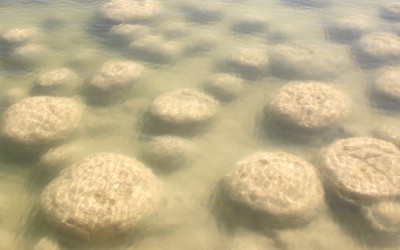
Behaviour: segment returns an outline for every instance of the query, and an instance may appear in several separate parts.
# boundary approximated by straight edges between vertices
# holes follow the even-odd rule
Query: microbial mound
[[[40,34],[39,33],[35,28],[14,28],[16,29],[12,29],[5,32],[1,35],[1,40],[10,45],[19,45],[28,42]]]
[[[192,158],[196,150],[194,144],[190,141],[180,137],[174,136],[159,136],[154,138],[145,146],[143,154],[146,161],[158,168],[161,171],[165,172],[169,172],[180,168],[188,164]]]
[[[122,97],[127,94],[127,90],[133,87],[142,74],[144,67],[137,63],[132,61],[118,60],[110,60],[104,64],[91,80],[88,87],[87,93],[89,98],[93,101],[100,100],[104,102],[117,101],[124,98]]]
[[[150,111],[151,115],[158,120],[166,124],[178,127],[191,127],[208,121],[216,115],[219,106],[218,102],[211,97],[195,90],[185,89],[169,92],[160,95],[152,103]]]
[[[374,95],[378,98],[380,98],[380,101],[391,103],[395,104],[400,105],[400,73],[398,68],[387,68],[389,69],[384,69],[379,72],[378,75],[372,85],[372,90]]]
[[[272,117],[277,122],[285,126],[292,127],[305,131],[314,132],[316,131],[333,127],[337,125],[347,117],[349,113],[349,99],[342,93],[330,86],[319,82],[292,82],[280,88],[275,94],[266,110]]]
[[[269,57],[266,50],[257,48],[243,48],[236,52],[231,57],[227,59],[226,64],[231,72],[239,74],[244,77],[252,80],[260,77],[265,73],[269,66]]]
[[[243,80],[240,78],[230,74],[220,73],[222,74],[217,74],[213,75],[203,84],[205,91],[214,96],[218,99],[222,101],[230,101],[237,98],[242,92],[243,88]]]
[[[398,60],[400,59],[400,37],[395,34],[384,32],[374,32],[362,36],[358,42],[356,49],[356,53],[360,60],[360,63],[364,63],[367,66],[378,66],[374,64],[386,63],[391,64],[398,64]]]
[[[324,193],[317,172],[311,164],[297,157],[287,153],[281,152],[259,152],[239,162],[233,172],[225,176],[222,180],[222,188],[231,201],[240,206],[251,211],[278,224],[273,225],[286,224],[294,224],[306,222],[317,215],[323,205]]]
[[[363,34],[373,29],[374,26],[367,17],[357,16],[346,16],[346,17],[336,20],[328,22],[325,27],[326,32],[330,40],[337,42],[343,42],[341,43],[352,42],[358,40]]]
[[[13,105],[9,107],[3,115],[2,132],[3,136],[16,143],[28,146],[33,145],[45,145],[65,138],[77,127],[82,115],[82,105],[74,99],[61,97],[39,96],[25,98]]]
[[[381,140],[363,137],[352,138],[339,140],[328,147],[322,155],[322,169],[328,188],[339,198],[347,202],[360,205],[378,201],[386,198],[395,197],[400,195],[400,168],[399,164],[400,158],[400,151],[392,144]]]
[[[370,206],[364,207],[362,210],[362,214],[365,219],[372,229],[376,230],[378,232],[395,236],[400,232],[400,203],[397,201],[383,201],[374,204]]]
[[[340,49],[328,46],[322,46],[296,42],[286,43],[277,45],[271,54],[271,67],[272,73],[281,78],[288,79],[312,79],[317,80],[336,77],[342,72],[346,70],[346,65],[349,65],[348,56],[346,52]]]
[[[67,168],[57,177],[49,183],[42,193],[40,203],[46,219],[60,229],[83,239],[91,241],[99,241],[117,236],[137,226],[142,219],[156,210],[159,203],[161,190],[159,181],[153,173],[137,160],[122,155],[110,153],[100,153],[88,157],[80,163]]]
[[[101,17],[108,20],[118,23],[126,23],[147,20],[154,17],[158,15],[161,10],[160,2],[153,0],[112,0],[105,3],[100,7],[99,12]]]
[[[49,95],[53,95],[66,96],[76,94],[81,84],[81,80],[77,74],[73,71],[67,68],[61,68],[49,71],[48,71],[40,75],[38,79],[35,82],[32,91],[35,94]]]

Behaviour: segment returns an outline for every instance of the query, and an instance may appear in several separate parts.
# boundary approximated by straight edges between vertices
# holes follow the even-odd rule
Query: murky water
[[[250,223],[220,201],[219,182],[224,175],[233,171],[238,161],[258,151],[283,151],[307,160],[319,171],[321,150],[339,139],[362,136],[375,137],[375,132],[382,124],[395,123],[400,119],[398,105],[384,97],[372,95],[370,85],[381,70],[400,64],[400,42],[386,46],[390,59],[365,55],[359,41],[361,35],[385,32],[398,37],[400,26],[395,20],[382,17],[381,8],[392,1],[355,0],[351,1],[333,0],[325,6],[326,1],[233,0],[207,1],[160,1],[160,11],[143,21],[130,21],[137,26],[125,29],[125,34],[117,33],[115,26],[121,23],[103,19],[100,9],[107,1],[58,0],[54,1],[0,1],[0,31],[3,35],[0,50],[1,112],[29,95],[44,95],[31,90],[42,73],[65,67],[78,74],[79,84],[52,92],[48,95],[64,95],[78,100],[84,109],[78,128],[67,138],[57,142],[57,147],[64,147],[50,159],[41,158],[45,151],[56,146],[52,143],[43,148],[34,144],[19,148],[4,138],[1,147],[0,198],[0,249],[32,249],[44,236],[58,242],[62,249],[254,249],[400,249],[398,239],[392,235],[382,235],[371,228],[361,217],[360,207],[344,203],[327,193],[322,208],[315,217],[300,225],[279,227],[272,223]],[[101,243],[80,240],[47,222],[40,205],[40,197],[43,189],[60,170],[97,152],[118,153],[141,160],[152,169],[162,183],[163,203],[156,213],[133,231]],[[305,132],[295,126],[277,125],[266,110],[278,89],[294,80],[320,81],[344,93],[352,103],[349,115],[332,128],[316,132]],[[166,125],[153,119],[150,111],[154,100],[162,94],[184,88],[214,94],[219,103],[216,115],[207,123],[195,128]],[[142,74],[133,87],[110,93],[89,86],[103,65],[110,60],[131,60],[143,67]],[[184,164],[151,161],[145,154],[151,139],[159,135],[177,135],[193,143],[193,152]],[[228,85],[229,101],[204,86],[205,82],[216,73],[233,74],[242,85]],[[278,47],[290,44],[305,48],[305,57],[295,62],[293,67],[273,58]],[[34,29],[32,36],[20,42],[4,42],[4,33],[15,28]],[[347,17],[355,17],[356,28],[344,37],[342,31],[329,33],[329,27]],[[258,49],[238,60],[232,59],[244,49]],[[287,58],[296,57],[296,52],[288,52]],[[19,50],[25,46],[30,46],[31,50]],[[381,45],[373,43],[372,50]],[[258,218],[250,213],[250,220]],[[167,165],[173,169],[162,169]]]

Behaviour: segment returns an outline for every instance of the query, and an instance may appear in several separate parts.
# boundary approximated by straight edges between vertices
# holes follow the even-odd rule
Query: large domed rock
[[[322,169],[327,186],[337,197],[347,202],[358,205],[369,204],[387,198],[400,196],[400,160],[400,151],[391,143],[372,138],[362,137],[351,138],[339,140],[328,147],[322,155]]]
[[[155,175],[139,161],[122,155],[111,153],[100,153],[88,157],[80,163],[67,168],[57,177],[51,181],[43,191],[40,203],[46,219],[55,226],[80,238],[92,241],[100,241],[114,237],[124,233],[138,225],[144,218],[156,210],[160,200],[161,184]]]
[[[222,188],[230,200],[240,206],[272,221],[274,226],[282,224],[294,224],[306,222],[318,214],[324,202],[324,193],[317,172],[311,164],[297,157],[287,153],[281,152],[259,152],[239,162],[233,172],[225,176],[222,181]]]
[[[61,97],[38,96],[25,98],[9,107],[3,115],[2,134],[10,140],[16,143],[28,146],[31,145],[45,145],[65,138],[78,126],[83,110],[83,106],[74,99]]]
[[[285,126],[292,127],[305,131],[314,132],[336,126],[348,116],[350,108],[349,100],[344,94],[330,86],[319,82],[293,82],[281,87],[272,98],[270,104],[267,108],[267,112],[279,123]]]

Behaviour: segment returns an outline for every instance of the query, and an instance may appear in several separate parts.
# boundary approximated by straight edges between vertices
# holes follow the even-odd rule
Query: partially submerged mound
[[[267,108],[267,110],[272,117],[279,123],[285,126],[292,127],[305,131],[312,132],[334,127],[344,120],[348,116],[350,108],[349,100],[343,93],[328,85],[318,82],[292,82],[279,89],[272,99],[270,104]]]
[[[25,98],[8,108],[3,116],[2,133],[5,137],[13,142],[26,146],[35,145],[46,145],[58,141],[67,137],[78,126],[83,110],[83,106],[74,99],[61,97],[39,96]]]
[[[158,136],[154,138],[145,146],[143,154],[146,161],[153,165],[162,172],[171,172],[183,167],[187,165],[191,161],[196,149],[195,145],[190,141],[181,137],[164,135],[166,136]]]
[[[60,68],[58,69],[52,70],[45,72],[38,77],[33,86],[32,91],[35,94],[49,95],[64,96],[72,95],[77,93],[79,88],[81,85],[81,80],[77,74],[73,71],[67,68]]]
[[[311,164],[293,155],[283,152],[259,152],[239,162],[233,172],[225,176],[222,181],[222,188],[232,202],[250,211],[275,223],[273,226],[284,224],[295,224],[307,222],[317,215],[323,205],[324,193],[317,172]]]
[[[370,204],[386,198],[400,196],[400,167],[398,163],[400,162],[400,151],[393,144],[377,139],[365,137],[352,138],[339,140],[328,147],[322,156],[322,168],[327,186],[339,199],[350,203],[359,205]]]
[[[213,118],[216,114],[219,106],[218,102],[211,97],[195,90],[185,89],[169,92],[159,95],[153,102],[150,111],[150,113],[156,120],[168,125],[178,128],[190,127],[199,125],[208,121]]]
[[[41,207],[47,220],[62,230],[84,239],[92,241],[99,241],[117,236],[137,226],[141,220],[156,210],[160,199],[160,182],[153,173],[137,160],[122,155],[111,153],[100,153],[88,157],[80,163],[66,169],[57,177],[50,182],[41,195]]]
[[[131,87],[133,87],[138,80],[141,76],[144,68],[141,64],[131,61],[123,60],[110,60],[102,65],[102,66],[92,79],[89,84],[87,90],[87,95],[92,102],[112,102],[117,101],[124,98],[127,93]]]
[[[397,236],[400,231],[400,202],[396,201],[383,201],[374,204],[370,206],[364,207],[362,210],[362,214],[371,228],[377,231],[377,232],[394,236]]]
[[[147,20],[154,17],[160,13],[161,7],[159,2],[155,0],[110,0],[102,5],[99,10],[99,12],[102,18],[118,23],[127,23],[131,22]]]

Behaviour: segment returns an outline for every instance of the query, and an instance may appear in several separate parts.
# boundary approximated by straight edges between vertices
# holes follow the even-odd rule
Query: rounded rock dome
[[[271,70],[273,74],[281,78],[288,79],[311,79],[318,80],[336,77],[342,72],[346,70],[346,65],[349,65],[347,52],[341,49],[329,46],[322,46],[297,42],[291,43],[284,43],[276,46],[271,53]]]
[[[400,203],[397,201],[383,201],[381,202],[375,203],[370,206],[363,207],[362,212],[363,216],[367,222],[371,227],[371,228],[380,233],[391,235],[397,235],[400,231]]]
[[[156,210],[160,200],[161,184],[155,175],[140,162],[130,157],[112,153],[98,153],[87,158],[81,162],[66,169],[46,186],[42,193],[40,203],[45,216],[48,221],[62,230],[70,233],[80,238],[91,241],[99,241],[114,237],[135,227],[144,218]]]
[[[32,91],[34,94],[51,95],[62,96],[66,96],[76,94],[81,84],[81,80],[77,74],[73,71],[67,68],[61,68],[45,72],[39,76],[39,78],[35,82]]]
[[[186,165],[191,161],[196,149],[195,145],[190,141],[186,139],[176,136],[170,136],[167,135],[163,136],[158,136],[153,138],[145,147],[143,153],[145,160],[154,166],[161,171],[168,172],[176,170]]]
[[[222,190],[227,194],[228,198],[236,204],[257,214],[273,221],[279,224],[294,224],[307,222],[317,215],[324,203],[324,192],[317,172],[311,164],[293,155],[283,152],[260,152],[246,158],[238,163],[234,171],[226,176],[222,179]]]
[[[16,143],[24,145],[39,145],[48,144],[65,138],[78,126],[83,110],[83,106],[74,99],[61,97],[39,96],[25,98],[9,107],[3,115],[2,134],[7,138]]]
[[[173,91],[162,94],[153,101],[150,111],[151,115],[158,120],[167,124],[180,127],[190,126],[205,122],[214,117],[217,112],[219,105],[219,103],[211,97],[195,90],[184,89]]]
[[[341,92],[330,86],[320,82],[292,82],[280,88],[275,94],[266,110],[273,118],[277,122],[285,126],[292,127],[305,131],[313,132],[333,127],[337,125],[345,119],[349,115],[350,107],[349,99]]]
[[[400,157],[400,151],[391,143],[372,138],[364,137],[351,138],[339,140],[328,147],[322,155],[322,169],[327,185],[336,196],[346,202],[361,205],[376,202],[382,199],[399,196],[400,194],[400,169],[399,165]]]
[[[102,5],[99,11],[101,16],[106,19],[118,23],[126,23],[138,21],[147,20],[154,17],[159,14],[161,10],[161,6],[159,2],[154,0],[110,0]]]

